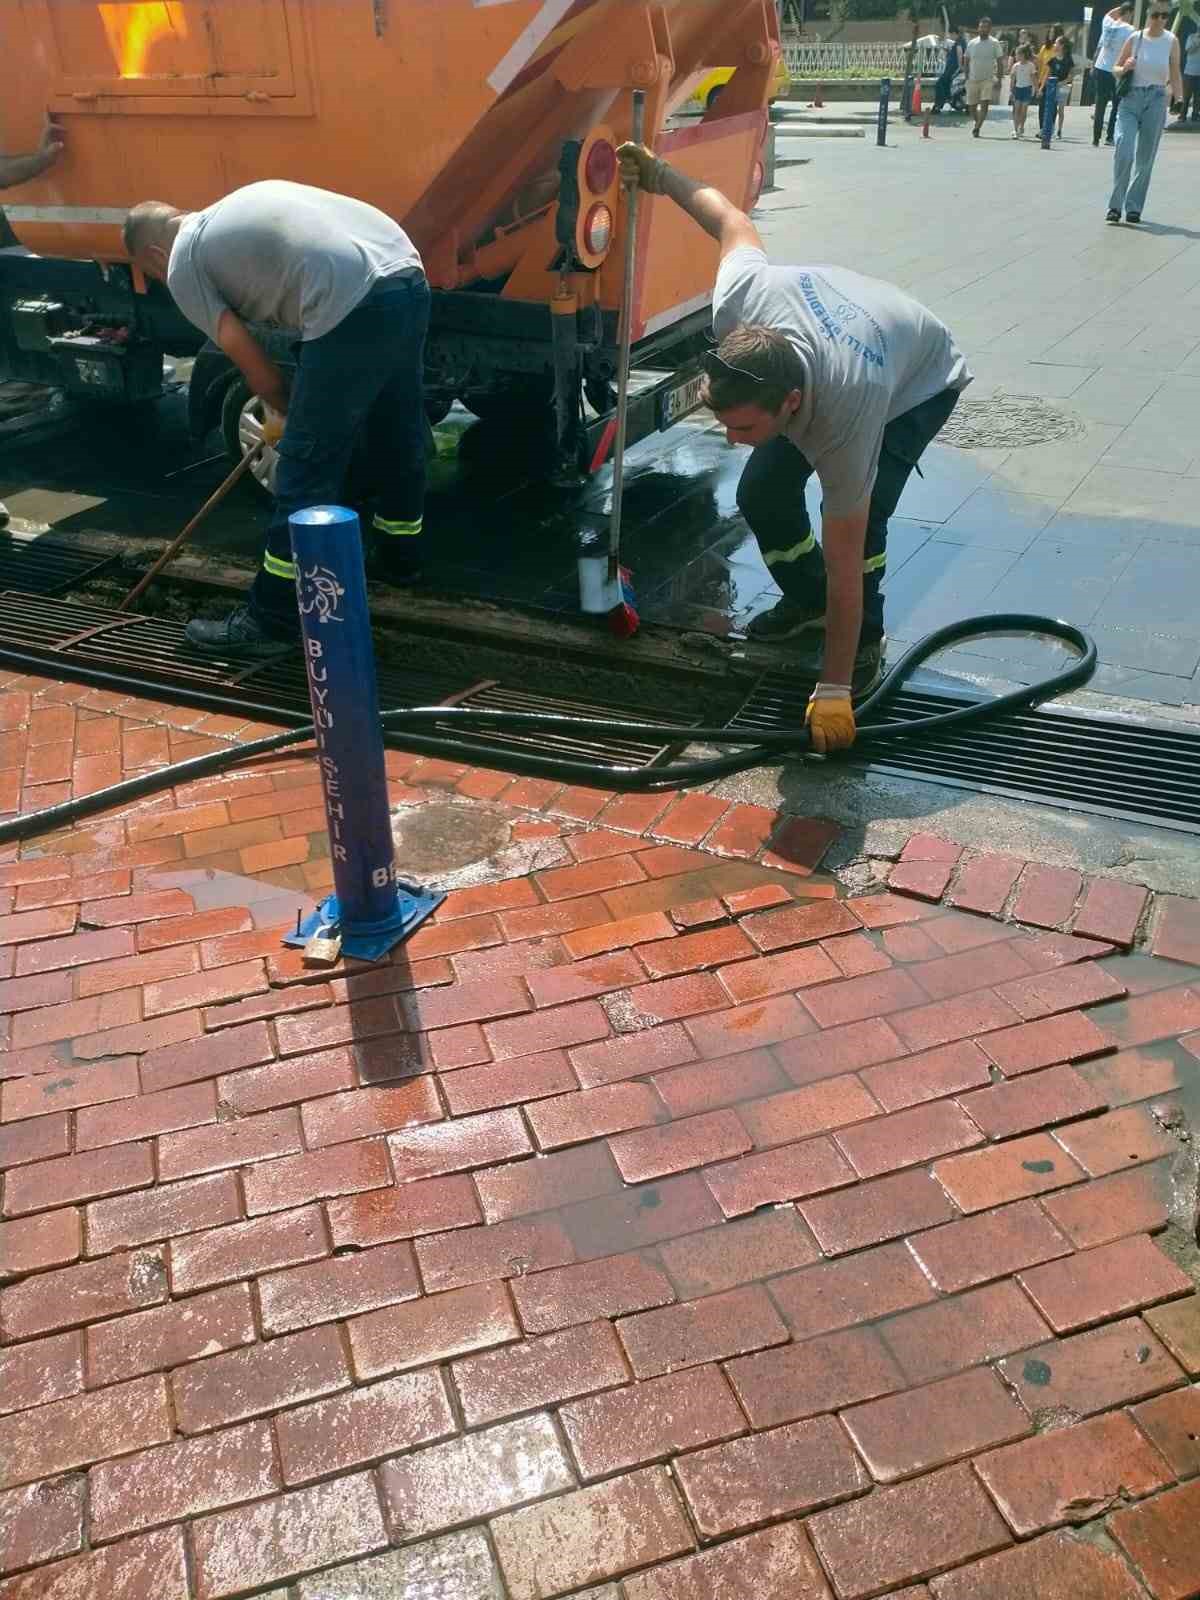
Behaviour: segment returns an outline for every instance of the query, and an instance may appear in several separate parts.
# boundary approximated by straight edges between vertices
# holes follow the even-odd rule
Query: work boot
[[[860,645],[857,653],[852,678],[852,700],[859,700],[873,691],[881,681],[886,667],[886,639]]]
[[[419,558],[388,549],[382,542],[377,542],[368,559],[367,568],[367,577],[393,587],[412,587],[421,582],[423,575],[423,567]]]
[[[779,643],[807,631],[823,630],[825,622],[825,608],[799,603],[783,598],[773,608],[758,615],[747,625],[745,632],[748,639],[757,643]]]
[[[228,658],[267,659],[299,649],[299,638],[289,639],[268,633],[246,605],[242,605],[226,616],[218,619],[192,619],[185,628],[185,640],[195,649],[206,654]]]

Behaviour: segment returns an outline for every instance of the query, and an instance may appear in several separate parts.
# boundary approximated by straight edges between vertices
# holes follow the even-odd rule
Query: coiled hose
[[[463,707],[435,706],[384,711],[380,721],[388,731],[402,730],[406,750],[530,776],[627,792],[645,792],[690,787],[811,750],[806,727],[773,730],[693,727]],[[1032,614],[1009,612],[967,618],[936,630],[908,649],[873,692],[858,703],[856,751],[919,736],[935,735],[1050,700],[1088,682],[1097,666],[1097,647],[1088,633],[1068,622]],[[925,660],[968,637],[1012,632],[1031,633],[1065,642],[1080,654],[1057,672],[1033,684],[947,712],[895,724],[870,721]],[[210,775],[312,738],[315,730],[309,724],[152,771],[97,792],[0,823],[0,847],[69,826],[92,815]],[[565,732],[578,736],[619,737],[739,747],[727,754],[654,767],[621,767],[479,743],[471,734]],[[46,671],[47,661],[7,648],[0,657],[30,672]],[[431,733],[420,730],[437,726],[456,731]]]

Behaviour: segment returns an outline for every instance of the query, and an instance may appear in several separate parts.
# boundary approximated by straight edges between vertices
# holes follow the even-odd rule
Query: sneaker
[[[806,631],[824,629],[825,611],[823,605],[819,610],[785,599],[780,600],[773,608],[756,616],[747,626],[745,631],[748,639],[759,643],[773,643],[782,642]]]
[[[1111,147],[1115,145],[1115,137],[1108,137],[1105,141],[1106,146]]]
[[[1120,211],[1111,207],[1106,214],[1106,222],[1110,224],[1115,224],[1120,223],[1121,219]]]
[[[1129,224],[1137,225],[1141,223],[1142,219],[1140,212],[1127,211],[1125,220]]]
[[[194,649],[207,654],[232,658],[266,659],[298,649],[299,638],[289,639],[267,633],[246,605],[242,605],[225,617],[217,619],[193,619],[186,625],[185,638]]]
[[[980,129],[976,127],[972,129],[972,135],[975,139],[980,137]]]

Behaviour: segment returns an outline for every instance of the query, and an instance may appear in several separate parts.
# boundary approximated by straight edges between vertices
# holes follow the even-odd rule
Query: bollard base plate
[[[341,956],[366,961],[379,961],[423,924],[445,899],[445,894],[434,891],[397,889],[395,913],[382,921],[369,923],[343,924],[336,896],[330,896],[320,903],[312,914],[300,924],[295,933],[283,936],[283,944],[302,948],[324,931],[337,930],[341,938]]]

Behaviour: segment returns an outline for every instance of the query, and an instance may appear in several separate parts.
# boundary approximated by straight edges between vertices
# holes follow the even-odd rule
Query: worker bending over
[[[705,360],[705,398],[732,442],[755,447],[739,483],[737,502],[784,597],[746,629],[754,640],[776,641],[825,627],[822,676],[809,702],[807,719],[814,748],[822,753],[851,745],[857,733],[851,699],[872,687],[880,675],[884,637],[882,592],[888,523],[914,465],[947,420],[971,375],[948,330],[926,308],[889,284],[834,266],[778,266],[769,264],[759,235],[749,218],[716,189],[687,177],[640,145],[624,144],[620,151],[624,180],[672,199],[720,244],[721,258],[712,302],[718,346]],[[805,505],[805,484],[815,470],[822,489],[822,544],[818,546]]]
[[[421,558],[426,436],[421,384],[431,296],[419,254],[405,232],[386,214],[352,198],[287,181],[267,181],[240,188],[201,212],[183,213],[162,202],[143,202],[129,211],[124,230],[125,250],[147,276],[164,281],[182,312],[227,354],[268,409],[265,436],[279,447],[274,503],[262,564],[245,603],[222,620],[189,622],[185,635],[194,647],[223,655],[265,656],[300,637],[288,517],[302,508],[338,502],[356,440],[363,427],[381,489],[373,527],[376,568],[387,581],[406,583],[417,577]],[[247,324],[284,329],[298,340],[295,378],[291,386]]]

